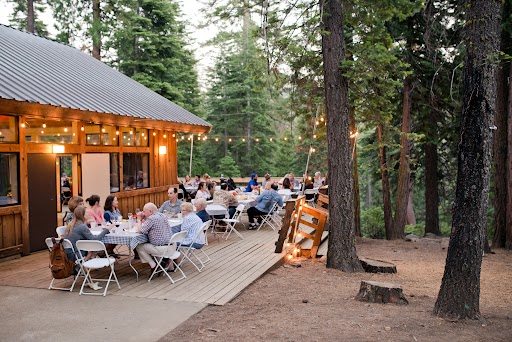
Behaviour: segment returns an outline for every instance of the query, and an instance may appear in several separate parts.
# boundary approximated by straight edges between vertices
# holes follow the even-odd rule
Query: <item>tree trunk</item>
[[[92,41],[93,41],[92,56],[98,60],[102,59],[101,58],[101,15],[100,0],[93,0],[92,4],[93,10],[93,19],[91,31]]]
[[[499,49],[500,0],[468,0],[466,6],[466,19],[465,34],[466,55],[464,65],[462,114],[461,119],[461,134],[458,155],[458,170],[453,215],[452,230],[441,287],[434,308],[434,314],[445,317],[478,319],[480,315],[479,306],[481,265],[484,245],[486,216],[490,177],[492,141],[491,127],[494,123],[493,115],[495,108],[497,63],[492,62]]]
[[[366,209],[370,209],[371,208],[373,204],[372,195],[372,179],[371,175],[367,175],[367,179],[366,196]]]
[[[342,0],[332,0],[328,1],[320,0],[320,6],[323,20],[322,45],[327,122],[328,162],[329,188],[336,191],[330,191],[329,206],[330,221],[329,228],[329,241],[327,257],[327,267],[339,269],[348,272],[362,272],[363,268],[357,256],[354,238],[354,208],[353,173],[349,127],[348,84],[340,69],[340,64],[345,58],[345,44],[343,38],[343,25]]]
[[[379,144],[379,158],[381,175],[383,200],[384,220],[386,236],[386,239],[392,239],[393,220],[391,208],[391,202],[389,180],[386,161],[387,158],[386,153],[386,148],[384,144],[383,137],[383,130],[382,123],[379,123],[377,127],[377,136]]]
[[[497,86],[496,109],[495,125],[497,128],[494,132],[493,142],[494,158],[494,235],[492,243],[493,248],[505,248],[507,227],[507,207],[508,199],[507,160],[508,148],[507,144],[508,134],[508,119],[509,88],[510,60],[501,59],[497,73]],[[510,53],[510,35],[507,29],[501,29],[500,50],[506,53]],[[510,4],[507,0],[503,5],[502,18],[507,18],[510,13]]]
[[[354,184],[353,182],[354,196],[354,218],[355,226],[354,230],[355,232],[355,236],[361,236],[361,226],[360,203],[360,197],[358,176],[357,155],[357,130],[355,118],[354,114],[354,110],[351,106],[350,111],[350,128],[351,136],[354,136],[351,140],[352,150],[353,170]]]
[[[507,169],[507,199],[508,199],[507,203],[506,234],[505,249],[512,249],[512,81],[512,65],[510,68],[509,81],[508,90],[509,88],[508,101],[508,138]]]
[[[410,77],[406,77],[404,81],[402,113],[402,127],[401,136],[400,161],[396,199],[396,204],[394,224],[391,234],[387,239],[398,239],[403,237],[407,218],[407,212],[409,192],[410,172],[410,157],[411,143],[407,136],[411,131],[411,103],[412,83]]]
[[[33,0],[27,0],[27,31],[31,33],[35,33],[35,24],[34,5]]]
[[[425,194],[425,233],[431,233],[437,235],[442,235],[439,226],[439,204],[438,181],[438,155],[436,143],[429,142],[426,143],[424,148],[425,152]],[[436,135],[438,133],[432,133]]]
[[[413,199],[413,191],[414,185],[411,180],[409,187],[408,202],[407,207],[406,224],[409,225],[416,225],[416,219],[414,210]]]

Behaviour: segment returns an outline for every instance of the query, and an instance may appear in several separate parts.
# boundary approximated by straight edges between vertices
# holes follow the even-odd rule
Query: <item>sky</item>
[[[181,5],[184,16],[184,21],[187,25],[187,29],[190,33],[190,35],[194,42],[191,44],[191,48],[194,52],[198,62],[196,66],[199,76],[199,80],[200,84],[203,89],[206,87],[206,75],[207,69],[214,63],[210,57],[212,53],[211,49],[200,46],[208,40],[214,37],[217,31],[213,28],[197,29],[195,26],[205,19],[203,14],[200,11],[202,6],[199,0],[177,0]],[[0,24],[9,25],[9,17],[12,12],[13,5],[4,0],[0,0]],[[42,17],[43,22],[47,25],[50,35],[54,36],[56,32],[52,24],[53,20],[51,11],[47,11]]]

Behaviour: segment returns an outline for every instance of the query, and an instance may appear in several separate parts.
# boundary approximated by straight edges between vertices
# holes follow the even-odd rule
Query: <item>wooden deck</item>
[[[284,253],[278,254],[274,253],[278,233],[265,226],[259,231],[245,230],[242,226],[238,229],[244,237],[244,241],[231,234],[228,241],[209,236],[209,245],[204,247],[211,259],[200,273],[187,261],[182,266],[187,278],[172,284],[166,276],[154,278],[148,283],[150,273],[148,264],[141,264],[139,260],[134,260],[134,267],[139,271],[139,282],[125,257],[116,263],[115,270],[120,283],[121,289],[114,283],[110,284],[107,295],[111,295],[169,300],[196,302],[218,305],[224,305],[241,293],[245,288],[272,268],[284,261]],[[42,251],[23,258],[0,263],[0,285],[33,288],[48,288],[51,278],[50,272],[48,268],[48,251]],[[72,278],[58,282],[55,286],[69,286],[72,282]],[[96,278],[104,278],[107,272],[102,270],[92,276]],[[81,279],[73,291],[73,295],[77,295]]]

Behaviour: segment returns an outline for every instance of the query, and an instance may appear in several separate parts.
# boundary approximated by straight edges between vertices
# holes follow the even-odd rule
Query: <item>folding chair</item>
[[[185,238],[188,233],[187,231],[184,231],[173,234],[170,239],[166,249],[162,252],[157,254],[151,254],[157,265],[148,280],[149,283],[154,275],[163,272],[170,280],[173,284],[177,281],[186,278],[186,276],[175,260],[180,257],[181,254],[179,250],[178,242],[181,243]],[[175,272],[179,270],[183,276],[180,278],[175,280],[171,277],[167,271],[167,269],[163,267],[161,263],[164,258],[170,259],[173,264],[175,268],[174,270]]]
[[[62,205],[66,205],[71,197],[71,189],[68,187],[61,187],[62,203]]]
[[[227,228],[224,234],[225,236],[226,234],[226,241],[231,233],[232,232],[234,232],[239,238],[244,239],[242,235],[235,228],[236,224],[240,222],[240,217],[245,208],[245,204],[239,204],[236,209],[235,213],[231,219],[227,218],[228,219],[220,219],[227,224]]]
[[[307,198],[307,195],[313,195],[311,199],[307,199],[306,198],[306,203],[311,206],[314,207],[315,207],[315,196],[318,192],[318,190],[312,189],[306,189],[304,192],[304,194],[306,197]]]
[[[64,237],[65,235],[65,231],[67,227],[68,226],[60,226],[56,228],[57,237]]]
[[[93,258],[85,262],[85,258],[80,252],[79,254],[81,258],[84,269],[87,269],[86,278],[93,282],[94,281],[98,281],[107,282],[105,289],[103,293],[97,293],[87,292],[83,291],[85,283],[85,280],[82,284],[81,289],[79,294],[90,295],[101,295],[106,296],[107,291],[110,283],[113,277],[117,284],[119,289],[121,289],[117,278],[114,269],[114,264],[116,259],[108,256],[108,253],[103,242],[96,240],[80,240],[76,242],[77,250],[81,251],[92,252],[98,252],[103,251],[107,257],[101,258]],[[92,279],[90,275],[91,270],[95,270],[100,269],[106,267],[110,267],[110,273],[108,279]]]
[[[262,221],[261,222],[257,229],[259,231],[263,226],[263,225],[267,224],[274,230],[276,230],[276,223],[273,216],[278,209],[279,205],[276,201],[272,206],[269,212],[265,215],[261,216]]]
[[[191,244],[187,247],[179,245],[181,246],[179,248],[183,255],[183,257],[179,264],[180,267],[186,259],[187,260],[194,265],[196,269],[200,272],[205,267],[205,263],[211,260],[207,254],[202,248],[198,249],[193,247],[194,243],[198,242],[198,238],[202,233],[205,237],[205,242],[207,241],[206,237],[207,231],[212,221],[205,221],[201,229],[198,233]],[[200,253],[197,251],[199,251],[206,257],[204,261],[196,254]],[[199,263],[200,267],[191,259],[191,257],[195,258]]]
[[[79,270],[77,275],[74,276],[74,280],[71,286],[68,288],[57,287],[53,286],[54,282],[56,279],[52,277],[52,280],[50,284],[48,289],[52,289],[70,291],[71,293],[77,281],[79,276],[85,276],[86,274],[82,266],[81,261],[78,257],[75,261],[75,265],[79,265]],[[71,249],[74,254],[76,255],[75,251],[72,244],[68,239],[64,239],[63,242],[63,247],[66,249]],[[51,251],[53,247],[53,240],[51,240],[55,238],[47,238],[46,237],[45,242],[50,252],[52,252]],[[84,282],[85,284],[85,280],[84,278]]]

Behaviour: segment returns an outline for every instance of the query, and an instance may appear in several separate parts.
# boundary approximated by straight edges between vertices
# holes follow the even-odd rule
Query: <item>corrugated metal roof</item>
[[[22,32],[0,24],[0,98],[51,105],[62,107],[148,119],[203,126],[212,126],[205,121],[114,69],[86,54],[74,48],[31,34]]]

